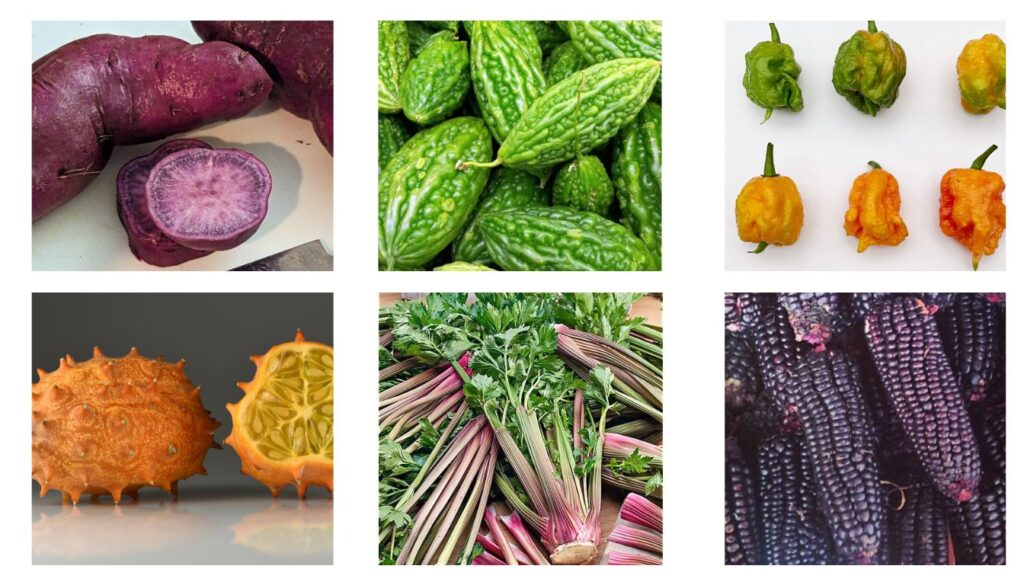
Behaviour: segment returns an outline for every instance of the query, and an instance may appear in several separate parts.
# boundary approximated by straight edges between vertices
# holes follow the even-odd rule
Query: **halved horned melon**
[[[238,403],[226,405],[232,416],[233,429],[226,443],[234,448],[242,462],[242,472],[265,484],[276,498],[284,485],[295,484],[299,497],[304,497],[309,485],[320,485],[333,492],[333,349],[327,345],[307,341],[299,330],[294,341],[274,346],[265,355],[251,357],[257,368],[253,381],[237,384],[246,394]]]

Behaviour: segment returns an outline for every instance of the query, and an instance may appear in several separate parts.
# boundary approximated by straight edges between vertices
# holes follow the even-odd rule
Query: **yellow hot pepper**
[[[994,254],[1006,224],[1006,210],[1002,195],[1006,185],[998,173],[981,170],[984,163],[997,146],[993,145],[974,161],[970,169],[951,169],[943,176],[940,186],[940,208],[939,212],[940,226],[944,234],[956,239],[971,251],[973,268],[977,270],[981,256]]]
[[[908,236],[908,230],[899,214],[901,201],[898,182],[894,176],[880,167],[874,160],[868,162],[873,169],[860,175],[855,180],[849,194],[849,208],[845,215],[845,234],[858,238],[858,253],[865,251],[869,246],[876,245],[897,246]]]
[[[979,114],[989,113],[994,107],[1006,108],[1005,90],[1006,86],[1006,45],[997,35],[987,34],[980,38],[969,41],[964,47],[957,60],[957,70],[962,106],[967,112]]]
[[[794,244],[798,239],[803,223],[803,209],[801,197],[792,179],[776,174],[773,157],[773,144],[768,142],[764,167],[764,174],[747,182],[736,199],[735,210],[738,235],[742,241],[759,244],[751,253],[761,253],[770,245],[784,246]]]

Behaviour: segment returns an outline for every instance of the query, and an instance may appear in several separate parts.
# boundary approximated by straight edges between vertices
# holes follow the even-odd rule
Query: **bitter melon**
[[[611,174],[622,215],[622,222],[648,246],[660,266],[661,258],[662,221],[661,200],[661,138],[662,116],[661,106],[649,102],[631,123],[627,124],[619,133],[613,142]]]
[[[661,60],[662,46],[661,21],[566,21],[563,26],[575,46],[589,64],[625,57],[634,57]],[[661,95],[659,79],[657,94]]]
[[[378,258],[381,267],[390,270],[401,270],[421,267],[432,259],[454,239],[465,224],[487,182],[489,172],[485,169],[456,170],[457,163],[462,160],[491,156],[492,148],[491,135],[482,119],[459,116],[418,133],[399,150],[385,168],[379,179],[379,229]]]
[[[582,56],[572,43],[567,41],[553,49],[544,62],[544,73],[547,85],[551,86],[563,80],[572,74],[586,68],[586,63]]]
[[[402,110],[407,118],[423,126],[432,125],[445,119],[460,107],[470,87],[469,56],[467,45],[464,41],[458,41],[454,32],[444,30],[431,36],[420,52],[409,64],[402,78],[399,93]]]
[[[489,212],[512,208],[533,206],[546,204],[547,195],[541,188],[536,177],[524,171],[504,167],[496,169],[483,193],[473,216],[453,244],[453,259],[457,261],[480,264],[490,264],[492,260],[480,232],[478,219],[481,215]]]
[[[393,156],[412,135],[406,124],[397,115],[378,114],[378,175],[382,171]]]
[[[562,207],[536,207],[512,209],[484,214],[480,218],[480,229],[490,254],[496,264],[505,270],[564,271],[590,270],[621,271],[654,269],[654,260],[644,243],[621,225],[595,214]]]
[[[408,32],[405,21],[378,21],[378,111],[385,113],[394,113],[402,110],[399,95],[399,89],[402,76],[410,60],[410,53]]]
[[[519,120],[525,110],[544,92],[545,84],[541,49],[532,28],[524,22],[508,21],[474,21],[472,25],[471,64],[472,78],[474,91],[481,114],[497,141],[502,142]]]
[[[576,73],[550,88],[530,106],[502,144],[494,161],[488,163],[466,162],[461,167],[491,167],[502,165],[537,172],[587,152],[609,140],[624,126],[633,120],[650,98],[661,69],[660,62],[647,59],[624,58],[600,63]]]
[[[608,218],[608,216],[614,196],[612,183],[602,161],[593,155],[582,155],[562,166],[556,175],[553,187],[553,204],[583,211],[588,211]]]
[[[493,271],[495,270],[485,265],[456,261],[451,263],[439,266],[433,269],[435,271]]]

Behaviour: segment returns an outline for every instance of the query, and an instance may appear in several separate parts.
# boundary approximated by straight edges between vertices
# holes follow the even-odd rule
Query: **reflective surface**
[[[312,490],[306,501],[296,499],[292,491],[274,500],[265,489],[217,489],[212,487],[202,491],[183,490],[178,499],[157,490],[142,490],[139,503],[126,499],[116,506],[108,496],[92,503],[85,497],[78,506],[63,505],[59,494],[53,491],[41,499],[36,491],[33,496],[33,563],[38,564],[331,564],[333,549],[333,501],[324,490]]]

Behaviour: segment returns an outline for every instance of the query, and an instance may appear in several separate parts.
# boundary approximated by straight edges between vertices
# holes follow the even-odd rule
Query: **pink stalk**
[[[546,557],[536,544],[532,536],[524,523],[518,513],[512,511],[511,515],[501,517],[501,521],[517,541],[524,553],[529,557],[530,563],[523,563],[523,564],[546,565],[549,563]]]
[[[658,532],[663,532],[663,513],[661,508],[647,499],[634,493],[629,493],[626,497],[621,509],[620,514],[623,519],[645,527]]]
[[[436,377],[442,373],[442,368],[435,366],[435,367],[425,370],[379,393],[378,398],[380,404],[390,403],[390,399],[400,395]]]
[[[624,459],[631,455],[636,449],[640,455],[653,457],[653,465],[661,467],[663,462],[662,447],[642,440],[623,435],[611,433],[606,433],[604,443],[604,456],[610,458],[615,458]]]
[[[617,551],[611,551],[608,557],[608,565],[662,565],[661,559],[648,554],[640,553],[633,553]]]
[[[573,447],[578,450],[582,448],[582,443],[580,435],[580,431],[583,425],[584,413],[584,393],[582,388],[578,388],[574,397],[573,422]]]
[[[622,524],[615,526],[608,539],[611,543],[612,542],[643,550],[662,554],[662,537],[660,533],[656,533]]]
[[[491,566],[506,565],[506,563],[490,553],[485,551],[474,559],[472,563],[474,565],[486,565]]]
[[[497,517],[497,513],[493,505],[487,507],[485,514],[485,522],[489,529],[492,537],[495,539],[501,551],[501,555],[509,565],[519,565],[510,543],[501,527]]]
[[[502,555],[501,547],[493,537],[488,533],[479,532],[476,537],[476,542],[480,544],[488,552],[496,556]],[[518,547],[514,543],[510,543],[512,546],[512,551],[517,562],[524,565],[539,564],[531,562],[531,558],[527,555],[525,551]]]

